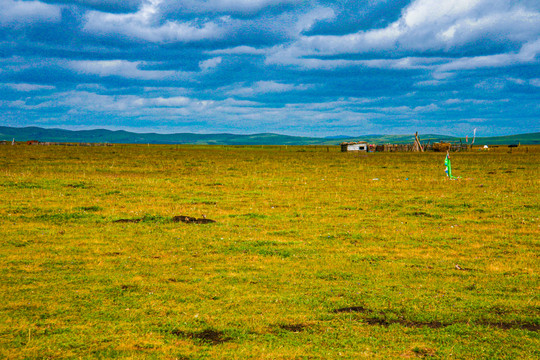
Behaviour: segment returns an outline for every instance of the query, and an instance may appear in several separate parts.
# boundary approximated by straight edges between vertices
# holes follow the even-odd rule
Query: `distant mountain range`
[[[115,131],[100,129],[75,131],[60,129],[52,129],[36,127],[8,127],[0,126],[0,140],[11,141],[14,137],[16,141],[38,140],[42,142],[99,143],[152,144],[174,144],[241,145],[337,145],[342,142],[361,141],[377,144],[397,144],[412,143],[415,135],[366,135],[354,137],[344,136],[324,137],[326,138],[291,136],[269,133],[254,134],[250,135],[220,134],[204,134],[184,133],[168,134],[146,133],[135,133],[121,130]],[[474,145],[521,144],[540,144],[540,132],[534,133],[493,137],[477,137]],[[421,143],[445,141],[456,142],[461,141],[465,144],[465,138],[442,135],[426,134],[420,136]],[[469,142],[473,139],[469,138]]]

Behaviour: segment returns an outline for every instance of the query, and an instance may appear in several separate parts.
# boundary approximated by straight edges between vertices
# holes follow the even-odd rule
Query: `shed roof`
[[[340,144],[343,145],[348,145],[363,144],[367,144],[367,142],[365,141],[358,141],[356,142],[344,142]]]

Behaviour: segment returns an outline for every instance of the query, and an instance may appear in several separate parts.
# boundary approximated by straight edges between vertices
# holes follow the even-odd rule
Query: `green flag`
[[[450,179],[456,179],[459,177],[454,177],[452,174],[451,167],[451,163],[450,159],[448,151],[445,159],[445,163],[444,161],[446,167],[445,171],[447,175]]]

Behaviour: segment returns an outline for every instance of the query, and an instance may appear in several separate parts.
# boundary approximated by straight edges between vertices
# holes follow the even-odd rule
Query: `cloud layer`
[[[536,1],[477,0],[355,1],[228,0],[30,1],[0,0],[0,105],[4,124],[15,126],[37,125],[76,128],[126,128],[139,131],[234,132],[238,133],[277,132],[288,134],[323,136],[345,134],[433,132],[465,136],[474,128],[484,135],[540,131],[540,79],[540,4]]]

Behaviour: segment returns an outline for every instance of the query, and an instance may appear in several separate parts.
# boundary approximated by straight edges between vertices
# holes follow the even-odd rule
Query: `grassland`
[[[452,182],[444,176],[444,153],[379,153],[364,155],[341,153],[337,147],[118,146],[108,147],[14,146],[0,145],[0,357],[12,359],[60,358],[241,359],[441,358],[464,359],[535,359],[540,358],[539,321],[540,147],[499,148],[486,152],[453,153],[453,173],[463,178]],[[171,221],[175,215],[204,216],[217,222],[212,224],[188,224]]]

